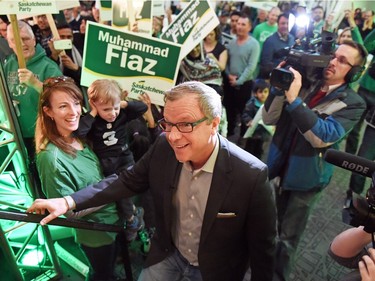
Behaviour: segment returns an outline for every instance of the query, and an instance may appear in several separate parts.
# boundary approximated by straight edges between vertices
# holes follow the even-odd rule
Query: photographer
[[[287,280],[293,266],[295,253],[308,219],[310,212],[319,198],[323,189],[328,185],[334,168],[321,158],[325,151],[329,147],[337,148],[339,143],[358,121],[365,108],[365,102],[349,86],[350,82],[358,78],[366,59],[367,53],[363,46],[354,42],[346,42],[338,47],[328,65],[323,71],[323,79],[317,79],[307,88],[302,82],[302,75],[292,67],[289,68],[294,78],[288,90],[282,90],[272,87],[263,109],[263,122],[268,125],[276,125],[276,130],[270,147],[268,159],[269,175],[274,184],[278,216],[278,229],[279,239],[277,247],[277,254],[275,280]],[[280,67],[286,63],[281,63]]]
[[[344,280],[353,281],[358,280],[366,281],[375,280],[375,249],[370,247],[372,232],[367,233],[362,225],[361,227],[348,229],[337,235],[332,242],[328,251],[328,253],[336,262],[345,267],[355,269],[356,270],[348,274]]]

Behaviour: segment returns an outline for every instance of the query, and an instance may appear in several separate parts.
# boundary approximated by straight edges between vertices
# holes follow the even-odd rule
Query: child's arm
[[[148,128],[152,128],[151,129],[156,127],[156,123],[153,116],[151,106],[151,101],[149,96],[147,93],[143,93],[143,94],[139,96],[140,100],[147,105],[147,110],[143,115],[148,125]]]
[[[92,116],[90,111],[90,114],[87,114],[83,116],[82,115],[79,122],[79,126],[78,129],[73,133],[78,137],[86,137],[88,133],[89,133],[95,120],[95,117]]]
[[[127,104],[126,108],[127,120],[128,121],[139,118],[140,117],[147,111],[147,106],[144,102],[136,101],[131,100],[133,101],[128,101]],[[141,96],[143,95],[138,95]]]
[[[89,132],[91,129],[97,115],[97,107],[96,109],[95,104],[90,98],[89,103],[90,103],[91,111],[87,114],[80,117],[79,126],[77,130],[73,133],[78,137],[86,137]]]

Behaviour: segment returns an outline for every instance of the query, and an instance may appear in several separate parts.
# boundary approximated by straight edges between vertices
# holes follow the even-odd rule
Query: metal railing
[[[0,210],[7,207],[13,211],[0,211],[0,254],[0,258],[5,258],[7,261],[6,267],[0,262],[0,270],[4,266],[6,271],[12,273],[11,280],[24,281],[24,272],[32,268],[25,267],[17,262],[23,252],[28,247],[27,243],[33,238],[40,227],[42,231],[37,233],[40,237],[44,238],[49,261],[53,264],[48,268],[39,268],[42,270],[48,270],[56,278],[62,275],[58,257],[54,248],[51,234],[47,225],[42,227],[38,223],[44,216],[24,213],[25,207],[31,203],[34,198],[40,197],[32,175],[30,169],[26,149],[21,135],[21,131],[17,119],[17,115],[10,95],[8,89],[2,63],[0,61],[0,177]],[[67,227],[90,229],[100,231],[117,232],[121,240],[122,250],[125,272],[127,280],[133,280],[132,275],[127,244],[123,227],[115,225],[109,225],[74,219],[69,219],[57,218],[49,224]],[[16,255],[13,250],[15,242],[10,240],[11,234],[15,229],[19,229],[29,223],[33,223],[38,224],[32,229],[22,230],[26,239],[16,246],[20,249]],[[17,221],[10,223],[8,228],[3,232],[3,226],[8,224],[5,220]],[[0,271],[0,279],[4,278],[4,273]]]
[[[115,232],[119,235],[121,251],[126,278],[127,281],[133,281],[132,271],[128,247],[128,243],[125,236],[125,230],[123,226],[119,225],[112,225],[86,221],[78,219],[73,219],[57,218],[48,223],[51,225],[74,228],[78,228],[99,231]],[[38,224],[46,215],[39,215],[15,211],[0,211],[0,219],[16,221],[26,223],[33,223]],[[8,247],[3,247],[4,254],[7,259],[10,266],[14,273],[16,280],[24,280],[19,270],[14,254],[9,245],[3,231],[0,225],[0,242],[3,241]],[[48,226],[42,226],[43,232],[50,251],[54,252],[51,254],[52,263],[57,274],[54,276],[59,279],[62,275],[62,274],[57,257],[52,244],[52,239],[48,230]],[[26,246],[31,237],[30,235],[21,248],[21,252]],[[32,231],[31,235],[33,235]]]

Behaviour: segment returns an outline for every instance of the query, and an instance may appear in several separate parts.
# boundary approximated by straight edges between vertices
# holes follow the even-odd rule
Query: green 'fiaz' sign
[[[155,38],[143,37],[138,34],[124,31],[120,31],[108,26],[92,22],[88,22],[85,41],[81,84],[88,87],[94,80],[99,79],[108,78],[118,80],[123,89],[130,91],[130,98],[135,96],[131,94],[140,94],[142,89],[150,94],[153,101],[158,104],[162,102],[162,97],[157,100],[153,99],[152,92],[159,95],[174,85],[179,63],[180,46]]]
[[[183,44],[189,36],[193,29],[193,28],[198,22],[201,18],[210,8],[208,1],[193,0],[189,4],[178,16],[168,28],[162,35],[161,38],[165,40],[171,41],[176,43]]]
[[[168,27],[163,33],[160,38],[175,43],[181,44],[182,48],[180,56],[184,57],[210,33],[219,23],[219,21],[215,12],[211,7],[209,1],[205,0],[192,0],[179,14],[177,17]]]

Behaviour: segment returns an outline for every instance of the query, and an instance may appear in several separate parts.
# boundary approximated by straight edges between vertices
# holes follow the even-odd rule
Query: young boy
[[[133,156],[126,142],[126,124],[130,121],[139,117],[147,111],[147,105],[139,101],[123,101],[124,93],[116,81],[107,79],[98,79],[92,83],[88,89],[88,94],[91,111],[80,119],[79,129],[74,133],[80,137],[86,137],[88,141],[92,143],[92,148],[99,158],[104,176],[108,176],[115,173],[119,174],[123,170],[134,164]],[[139,230],[143,228],[144,224],[143,219],[143,208],[135,208],[131,199],[123,199],[116,203],[120,214],[126,221],[126,235],[128,241],[134,240]]]
[[[253,129],[249,136],[245,133],[244,137],[247,137],[245,147],[244,149],[260,159],[262,159],[264,151],[263,147],[265,142],[269,141],[271,136],[270,130],[269,126],[265,126],[260,118],[258,121],[254,119],[257,113],[268,97],[270,85],[266,81],[262,79],[257,79],[254,83],[252,93],[253,91],[253,96],[249,99],[242,114],[242,122],[248,127]]]

